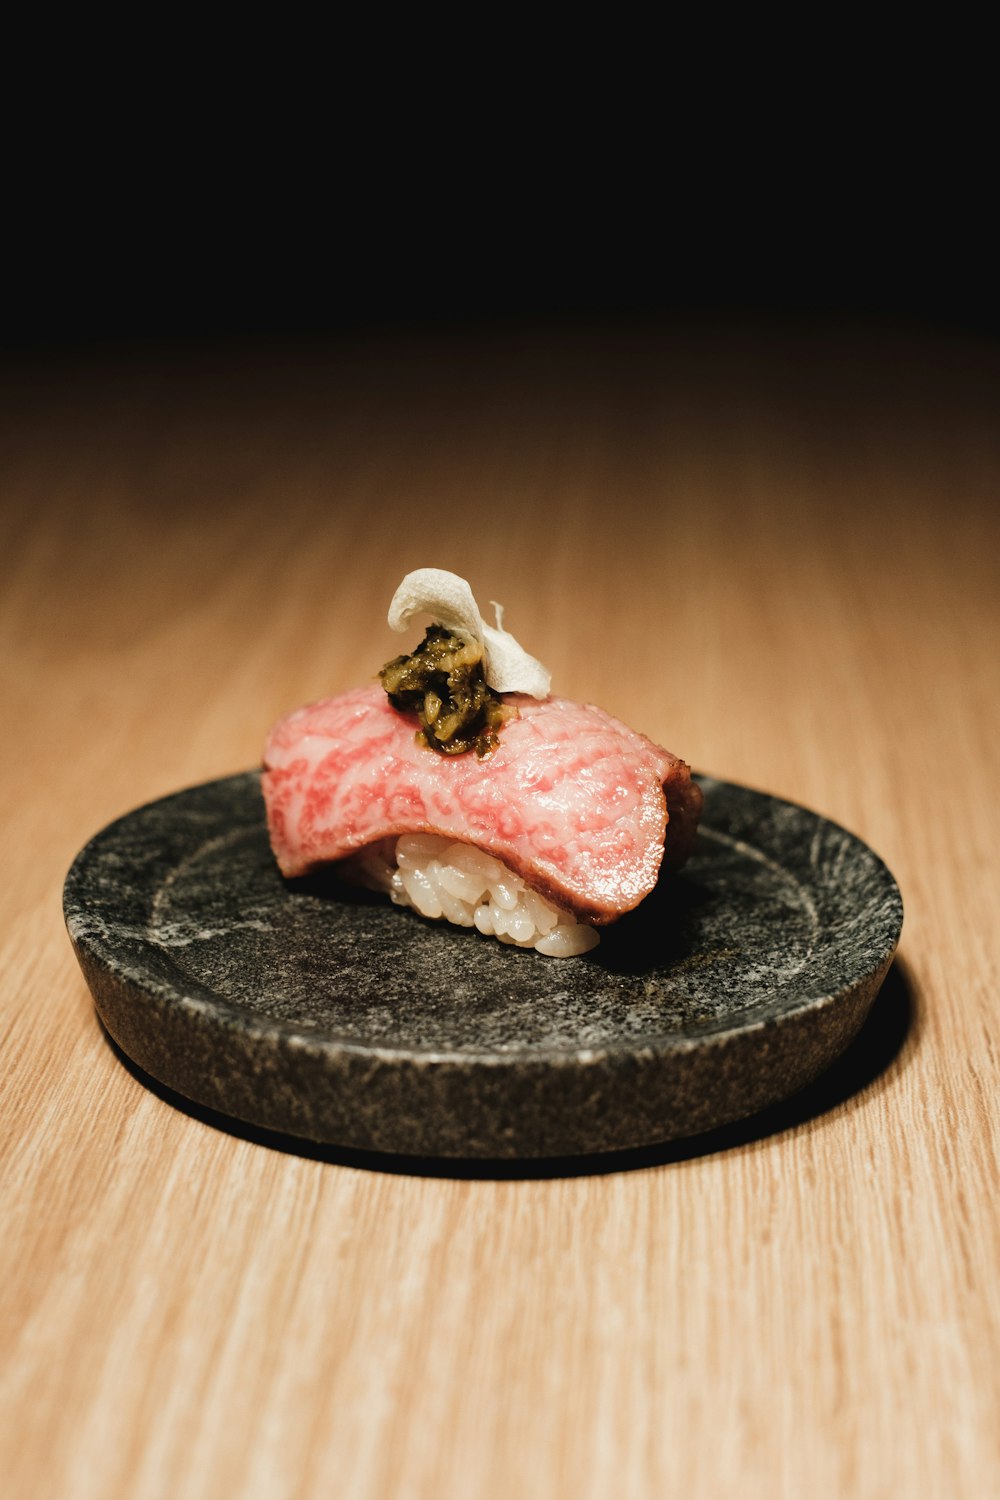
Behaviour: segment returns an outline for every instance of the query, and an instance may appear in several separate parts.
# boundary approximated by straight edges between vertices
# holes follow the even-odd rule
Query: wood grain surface
[[[0,1299],[4,1494],[53,1500],[278,1500],[317,1496],[467,1500],[738,1495],[742,1497],[1000,1497],[1000,1213],[998,1209],[998,1013],[1000,350],[943,332],[843,327],[775,330],[690,326],[645,333],[590,329],[109,354],[22,362],[3,373],[0,561],[3,699],[2,1068]],[[559,693],[598,702],[707,771],[806,803],[865,837],[897,874],[907,910],[901,954],[861,1039],[829,1078],[767,1117],[696,1142],[551,1173],[418,1170],[277,1149],[160,1098],[123,1065],[101,1033],[61,921],[61,880],[78,847],[111,818],[171,790],[256,764],[267,725],[296,703],[357,684],[397,647],[383,616],[401,574],[425,563],[459,570],[552,669]]]

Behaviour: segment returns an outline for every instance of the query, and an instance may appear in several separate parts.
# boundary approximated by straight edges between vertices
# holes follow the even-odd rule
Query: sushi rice
[[[502,943],[535,950],[550,957],[570,957],[584,953],[599,943],[598,931],[549,902],[501,862],[476,847],[431,834],[405,834],[397,838],[384,839],[359,852],[351,861],[356,878],[367,886],[385,892],[396,905],[411,907],[429,919],[443,919],[464,927],[474,927],[484,936],[496,936]]]

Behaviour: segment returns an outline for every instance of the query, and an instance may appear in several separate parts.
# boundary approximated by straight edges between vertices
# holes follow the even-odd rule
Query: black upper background
[[[744,75],[739,95],[715,74],[715,54],[667,50],[631,84],[650,39],[632,38],[616,63],[584,73],[559,60],[575,87],[553,100],[544,124],[526,118],[524,70],[478,76],[466,60],[460,97],[413,67],[405,96],[375,67],[351,81],[356,59],[341,49],[321,87],[297,73],[309,50],[301,42],[276,94],[277,64],[242,78],[207,118],[205,98],[216,94],[222,69],[204,68],[200,89],[167,62],[146,75],[132,62],[128,90],[102,94],[88,73],[54,109],[52,95],[33,97],[9,143],[1,343],[12,353],[163,340],[333,336],[371,329],[429,329],[584,320],[653,323],[677,318],[884,319],[944,325],[995,338],[1000,327],[991,142],[974,107],[942,96],[941,74],[902,68],[896,43],[868,69],[865,111],[858,104],[859,81],[834,59],[823,78],[799,55],[795,88],[779,97],[731,48],[730,70]],[[534,93],[552,94],[552,66],[534,78]],[[887,98],[891,69],[908,81]]]

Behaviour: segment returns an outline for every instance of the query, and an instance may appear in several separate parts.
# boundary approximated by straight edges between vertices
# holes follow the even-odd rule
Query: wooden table
[[[998,878],[1000,350],[939,331],[685,327],[668,330],[530,332],[25,360],[4,373],[2,498],[3,848],[2,1332],[5,1494],[65,1500],[562,1497],[986,1497],[1000,1495],[1000,1214],[998,1210]],[[841,1068],[788,1107],[706,1141],[567,1175],[410,1174],[278,1151],[172,1107],[124,1068],[101,1033],[60,919],[60,883],[77,848],[110,818],[170,790],[256,764],[268,723],[295,703],[354,685],[396,648],[383,614],[401,574],[426,563],[460,571],[552,669],[559,692],[596,701],[708,771],[801,801],[847,825],[878,849],[901,882],[907,914],[900,956],[863,1036]]]

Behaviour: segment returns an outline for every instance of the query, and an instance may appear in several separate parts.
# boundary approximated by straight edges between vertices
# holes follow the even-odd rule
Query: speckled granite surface
[[[198,1103],[247,1122],[312,1140],[362,1149],[432,1156],[561,1156],[655,1143],[743,1117],[803,1086],[833,1060],[858,1030],[888,968],[903,918],[899,892],[884,865],[860,840],[802,808],[703,777],[706,802],[698,849],[683,873],[667,877],[638,911],[605,931],[599,948],[576,960],[552,960],[422,918],[325,878],[285,883],[270,854],[256,772],[200,786],[135,811],[104,830],[78,855],[64,887],[67,926],[104,1025],[128,1057],[157,1080]]]

